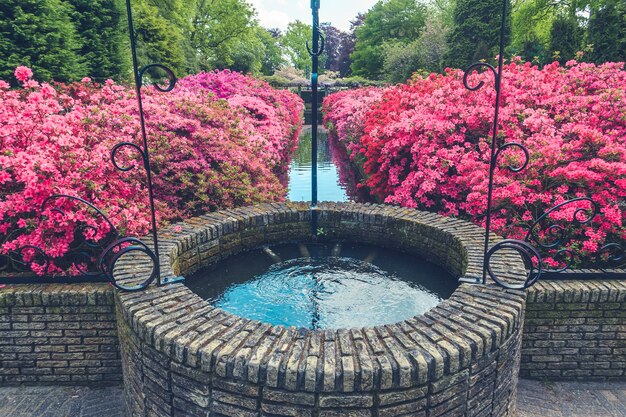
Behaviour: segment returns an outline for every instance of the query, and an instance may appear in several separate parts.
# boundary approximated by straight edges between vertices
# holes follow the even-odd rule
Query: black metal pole
[[[317,236],[317,213],[316,209],[318,201],[317,176],[318,140],[318,81],[320,45],[319,16],[320,0],[311,0],[311,5],[313,18],[312,33],[312,68],[311,79],[312,101],[312,172],[311,179],[312,183],[311,206],[312,211],[311,232],[312,236]]]
[[[503,58],[505,42],[506,19],[507,9],[507,1],[503,1],[501,24],[499,52],[498,63],[495,84],[496,95],[494,121],[492,131],[492,138],[490,164],[486,223],[485,228],[484,254],[486,260],[486,255],[489,249],[491,222],[491,215],[493,200],[494,175],[497,164],[497,149],[499,148],[497,141],[501,92],[501,84],[503,68]],[[486,284],[487,278],[487,265],[484,261],[483,272],[483,284]]]

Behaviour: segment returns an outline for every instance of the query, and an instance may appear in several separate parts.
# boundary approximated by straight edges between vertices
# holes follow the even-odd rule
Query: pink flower
[[[588,206],[567,206],[551,217],[556,221],[569,221],[572,237],[567,249],[588,251],[596,250],[604,242],[621,241],[626,233],[626,208],[619,205],[626,197],[626,130],[623,116],[626,112],[626,74],[623,63],[592,64],[570,61],[565,68],[556,62],[540,69],[515,57],[504,68],[501,113],[500,144],[514,141],[522,144],[531,152],[528,167],[519,173],[513,173],[506,167],[520,167],[525,157],[518,149],[507,150],[499,156],[500,167],[495,171],[494,208],[492,215],[493,231],[509,238],[524,238],[527,226],[542,213],[559,203],[578,197],[592,197],[603,209],[592,223],[573,228],[570,221],[578,209],[587,210]],[[492,87],[471,92],[463,87],[461,70],[448,70],[444,75],[414,76],[408,84],[384,88],[351,90],[332,94],[324,100],[324,121],[330,129],[330,138],[338,149],[340,177],[356,179],[358,190],[380,201],[469,219],[480,225],[485,224],[489,165],[489,150],[495,95]],[[471,85],[493,83],[493,75],[486,72],[472,74]],[[579,221],[586,216],[578,212]],[[591,228],[602,235],[590,233]]]
[[[92,79],[88,77],[83,77],[85,78],[82,78],[81,82],[87,84],[92,82]]]
[[[134,90],[108,81],[101,85],[85,81],[68,85],[38,83],[26,67],[16,70],[24,89],[0,90],[0,189],[7,190],[0,202],[0,253],[30,245],[43,248],[53,260],[47,271],[40,265],[30,265],[33,271],[40,274],[61,272],[75,274],[81,269],[71,263],[68,254],[78,229],[92,242],[101,242],[110,229],[107,224],[81,205],[61,199],[52,201],[42,213],[41,206],[45,198],[53,194],[69,194],[87,199],[108,214],[115,227],[126,236],[143,236],[150,230],[149,203],[141,169],[120,173],[110,162],[109,157],[112,147],[121,142],[137,143],[140,129]],[[159,93],[153,88],[145,87],[144,106],[147,116],[148,140],[153,156],[155,195],[158,222],[160,226],[212,210],[265,202],[283,201],[287,192],[281,178],[286,170],[302,124],[303,102],[293,93],[271,89],[267,83],[228,71],[186,77],[181,82],[181,87],[168,94]],[[118,153],[116,160],[121,167],[137,165],[137,155],[128,147]]]
[[[17,80],[22,81],[20,82],[25,82],[31,78],[32,78],[33,74],[32,70],[29,68],[25,66],[20,66],[15,69],[15,70],[14,74]]]

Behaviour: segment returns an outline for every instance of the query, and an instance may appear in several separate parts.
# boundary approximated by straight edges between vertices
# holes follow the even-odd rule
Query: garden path
[[[520,379],[518,395],[518,417],[626,417],[626,382],[598,383],[564,382],[558,383],[540,382]],[[82,387],[0,387],[0,417],[123,417],[122,387],[91,388]]]

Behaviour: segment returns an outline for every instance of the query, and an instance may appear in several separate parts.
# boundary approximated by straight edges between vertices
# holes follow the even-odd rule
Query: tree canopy
[[[384,43],[389,42],[409,42],[418,38],[425,24],[426,16],[426,6],[413,0],[384,0],[378,2],[368,11],[363,23],[356,31],[356,40],[355,49],[351,56],[352,62],[351,68],[354,75],[377,79],[381,78],[384,64]]]
[[[80,55],[81,43],[71,19],[72,11],[71,5],[60,0],[3,0],[0,4],[0,79],[11,80],[13,72],[17,66],[24,65],[30,67],[38,79],[47,80],[54,78],[60,81],[68,81],[78,79],[87,75],[87,67]]]

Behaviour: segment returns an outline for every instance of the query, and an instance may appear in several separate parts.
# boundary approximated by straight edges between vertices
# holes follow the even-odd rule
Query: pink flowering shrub
[[[504,68],[499,143],[520,142],[531,152],[529,166],[520,173],[512,173],[506,166],[519,166],[524,159],[523,152],[514,148],[502,153],[495,175],[493,230],[506,237],[523,239],[532,221],[548,209],[568,199],[589,196],[600,205],[601,212],[591,225],[585,225],[568,247],[585,255],[593,253],[606,242],[624,242],[626,236],[624,200],[626,193],[626,76],[623,63],[608,63],[600,66],[570,62],[565,68],[555,63],[540,69],[527,63],[511,62]],[[485,223],[490,140],[495,95],[492,73],[473,74],[469,79],[472,86],[483,80],[486,85],[475,93],[463,87],[461,71],[448,71],[445,75],[415,76],[410,83],[378,90],[357,90],[331,95],[324,104],[325,120],[330,127],[335,141],[344,148],[352,165],[362,172],[361,186],[374,198],[388,203],[434,211],[444,215],[468,218],[481,225]],[[571,220],[580,206],[567,206],[553,215],[553,220]],[[559,262],[548,258],[548,265],[556,266]]]
[[[127,235],[141,236],[149,230],[149,203],[141,157],[129,146],[120,148],[115,161],[121,167],[136,167],[126,172],[116,170],[110,160],[112,148],[123,141],[141,145],[139,118],[134,90],[109,81],[101,86],[88,79],[70,85],[37,83],[28,68],[20,67],[14,73],[24,88],[11,90],[6,82],[0,81],[0,249],[3,254],[32,245],[41,247],[56,260],[47,272],[77,269],[68,259],[81,232],[89,240],[99,241],[109,233],[109,227],[90,210],[66,200],[51,201],[42,212],[41,205],[52,194],[68,194],[88,200],[106,213],[119,231]],[[286,191],[280,175],[285,172],[302,123],[303,104],[298,97],[290,93],[271,89],[269,85],[235,73],[218,72],[188,77],[182,80],[172,92],[162,93],[153,88],[144,88],[143,93],[158,220],[161,224],[217,209],[284,199]],[[26,250],[26,257],[33,262],[37,253]],[[32,268],[44,273],[42,266],[34,262]]]

